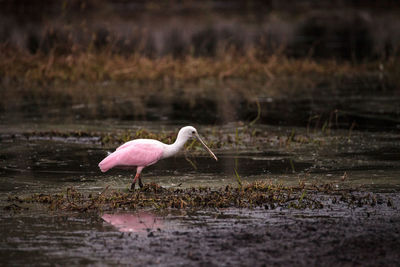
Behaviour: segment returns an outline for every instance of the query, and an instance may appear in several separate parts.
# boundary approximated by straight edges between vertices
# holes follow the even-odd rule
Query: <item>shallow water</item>
[[[14,212],[2,209],[11,203],[6,200],[9,195],[23,195],[37,193],[60,192],[71,186],[83,191],[100,192],[107,186],[124,190],[129,188],[134,172],[125,170],[113,170],[102,174],[96,165],[110,149],[104,148],[95,140],[33,137],[28,140],[18,136],[28,129],[88,130],[103,131],[128,129],[130,123],[107,125],[100,123],[56,124],[37,122],[29,125],[3,124],[1,128],[0,155],[0,198],[2,238],[0,256],[2,263],[14,265],[53,265],[62,262],[66,264],[142,264],[153,265],[216,264],[251,263],[263,253],[243,261],[231,252],[245,251],[251,254],[251,248],[259,250],[266,244],[283,238],[294,225],[302,225],[297,231],[300,236],[309,222],[321,228],[316,236],[325,236],[327,230],[326,225],[345,223],[355,226],[369,214],[366,224],[376,224],[387,230],[391,224],[397,230],[400,221],[394,210],[382,205],[375,208],[361,208],[354,211],[341,205],[318,211],[228,209],[223,211],[205,211],[194,213],[179,211],[169,211],[158,213],[150,211],[138,211],[120,214],[106,213],[93,213],[83,214],[59,212],[49,212],[41,205],[23,204],[19,206],[30,209]],[[308,183],[332,182],[338,187],[350,186],[382,193],[385,197],[390,196],[397,206],[400,187],[399,134],[385,133],[353,132],[350,138],[348,131],[336,131],[327,135],[315,134],[323,143],[294,144],[290,146],[281,146],[269,143],[257,148],[223,148],[214,150],[220,160],[216,162],[205,153],[184,153],[146,168],[143,172],[143,183],[155,182],[164,187],[178,187],[205,186],[218,187],[237,184],[236,169],[242,182],[262,180],[294,185],[303,180]],[[259,125],[259,131],[271,131],[271,135],[286,136],[292,129]],[[152,127],[153,131],[177,129],[179,125],[168,124]],[[271,255],[282,253],[285,249],[268,244]],[[236,125],[221,126],[224,133],[235,133]],[[287,247],[294,249],[301,243],[286,240]],[[278,263],[294,264],[293,258],[284,257]],[[200,134],[207,131],[208,126],[199,127]],[[296,133],[305,133],[307,129],[295,128]],[[151,128],[150,124],[139,125],[135,127]],[[194,245],[199,239],[203,243],[198,247]],[[334,250],[333,240],[326,240]],[[302,259],[303,264],[316,262]],[[309,246],[310,251],[304,251],[305,255],[315,248]],[[228,240],[226,245],[217,240]],[[217,260],[220,255],[224,257],[223,261]],[[379,221],[383,214],[387,219]],[[305,243],[309,237],[302,236]],[[250,245],[240,240],[248,240]]]
[[[315,143],[286,145],[271,144],[271,139],[278,139],[282,136],[287,136],[288,130],[306,134],[307,129],[257,126],[261,132],[271,132],[272,137],[256,148],[248,147],[233,148],[228,146],[215,150],[220,161],[215,161],[204,151],[197,153],[183,152],[175,157],[163,160],[143,170],[143,182],[155,182],[166,187],[186,187],[206,185],[216,187],[237,183],[235,168],[243,182],[268,179],[275,182],[294,184],[300,179],[309,182],[332,182],[345,177],[344,183],[355,185],[398,190],[400,185],[400,134],[392,133],[379,133],[355,132],[349,137],[348,131],[335,131],[328,135],[314,134]],[[0,191],[11,193],[32,193],[58,190],[71,186],[87,190],[98,190],[108,185],[114,188],[127,188],[134,174],[134,170],[111,170],[103,175],[96,165],[113,149],[101,147],[96,137],[78,139],[58,137],[30,137],[29,140],[20,135],[30,127],[44,131],[48,129],[55,129],[59,131],[72,131],[93,129],[99,132],[116,131],[129,129],[129,123],[109,126],[94,123],[70,124],[52,124],[39,122],[33,125],[2,125],[0,147]],[[152,128],[153,131],[179,129],[179,125],[165,125]],[[222,127],[223,134],[235,134],[236,124]],[[135,123],[135,128],[149,128],[148,124],[139,125]],[[206,126],[198,132],[208,132]]]

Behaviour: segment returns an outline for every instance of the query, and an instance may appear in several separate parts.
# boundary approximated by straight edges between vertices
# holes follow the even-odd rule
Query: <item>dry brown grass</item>
[[[338,62],[334,60],[317,61],[310,59],[290,59],[284,56],[274,55],[267,57],[257,57],[254,51],[241,56],[234,56],[227,54],[214,58],[189,56],[179,59],[168,56],[152,59],[139,55],[124,56],[111,54],[104,52],[96,54],[91,52],[57,56],[52,53],[48,56],[38,54],[34,55],[12,51],[1,51],[0,72],[5,79],[33,82],[45,83],[57,81],[77,82],[82,80],[93,82],[112,80],[117,81],[197,81],[205,78],[209,78],[222,80],[232,78],[273,80],[280,77],[301,76],[333,76],[364,74],[372,70],[379,71],[379,63],[353,65],[348,62]]]
[[[295,59],[278,54],[266,56],[258,56],[260,51],[250,51],[246,54],[237,56],[232,53],[224,53],[212,58],[188,56],[181,58],[166,56],[158,58],[150,58],[135,54],[128,56],[117,55],[105,52],[82,52],[65,55],[57,55],[53,53],[46,55],[37,54],[33,55],[22,52],[0,48],[0,84],[3,88],[0,103],[5,110],[14,108],[13,104],[28,98],[49,101],[57,105],[72,105],[84,103],[96,103],[97,107],[101,106],[104,110],[115,108],[119,101],[130,101],[134,107],[135,116],[144,116],[148,102],[157,98],[165,102],[172,103],[177,97],[193,107],[199,99],[212,99],[219,102],[236,103],[243,101],[253,103],[257,97],[293,97],[310,94],[322,87],[326,90],[336,90],[349,81],[372,80],[379,85],[398,87],[400,74],[399,60],[389,60],[384,63],[378,61],[354,64],[345,61],[327,60],[318,61],[309,58]]]

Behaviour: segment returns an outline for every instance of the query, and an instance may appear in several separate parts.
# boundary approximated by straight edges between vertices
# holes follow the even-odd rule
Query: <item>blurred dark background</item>
[[[0,110],[5,118],[16,111],[22,111],[19,117],[62,117],[72,113],[71,118],[101,118],[157,120],[184,120],[210,124],[222,124],[238,120],[251,121],[255,118],[264,124],[306,126],[312,124],[318,129],[335,120],[338,128],[400,130],[400,63],[400,5],[398,1],[343,1],[293,1],[203,1],[49,0],[42,1],[16,0],[0,0],[0,52],[5,55],[0,63]]]
[[[89,49],[109,49],[112,53],[123,54],[139,53],[151,57],[169,55],[180,57],[189,54],[195,56],[216,56],[222,51],[230,50],[236,53],[245,53],[247,49],[261,48],[264,53],[283,53],[291,57],[333,58],[347,60],[358,60],[384,58],[397,53],[400,41],[400,5],[398,1],[362,1],[358,0],[348,1],[339,0],[333,1],[280,1],[276,0],[260,1],[173,1],[75,0],[70,1],[60,0],[31,1],[27,0],[1,0],[0,5],[0,43],[35,53],[48,53],[53,50],[60,54],[64,54]]]

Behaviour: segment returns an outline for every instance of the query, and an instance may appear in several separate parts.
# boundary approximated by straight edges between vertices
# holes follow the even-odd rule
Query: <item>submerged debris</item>
[[[370,193],[353,192],[349,190],[336,190],[333,185],[327,184],[319,186],[307,186],[303,184],[291,187],[267,182],[258,181],[238,188],[228,185],[222,188],[216,189],[208,187],[202,187],[182,189],[170,189],[164,188],[154,183],[147,184],[140,190],[129,192],[124,192],[110,189],[106,187],[101,193],[95,195],[91,193],[85,194],[78,191],[74,188],[68,188],[65,193],[49,194],[35,194],[27,197],[9,196],[9,202],[29,203],[39,203],[46,204],[52,210],[63,210],[84,212],[89,211],[98,211],[122,209],[127,210],[133,210],[141,208],[166,209],[183,209],[224,208],[232,207],[245,208],[263,207],[267,209],[283,208],[302,209],[321,209],[328,203],[334,204],[340,202],[351,207],[358,207],[366,205],[373,206],[384,203],[381,197]],[[387,199],[388,206],[393,204]]]

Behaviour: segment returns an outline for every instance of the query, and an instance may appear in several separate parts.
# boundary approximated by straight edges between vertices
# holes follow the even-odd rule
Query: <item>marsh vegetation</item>
[[[132,254],[136,264],[170,266],[183,265],[352,265],[396,265],[399,261],[400,219],[398,214],[400,182],[400,113],[399,6],[393,1],[344,1],[282,3],[278,1],[204,1],[197,3],[190,1],[83,1],[0,1],[0,224],[2,228],[0,262],[11,265],[56,265],[60,263],[78,265],[132,265]],[[96,165],[107,153],[126,141],[137,138],[154,138],[166,143],[174,142],[178,128],[191,123],[219,157],[218,163],[208,159],[197,141],[187,143],[181,155],[162,161],[144,171],[145,188],[129,192],[132,171],[114,170],[104,175]]]

